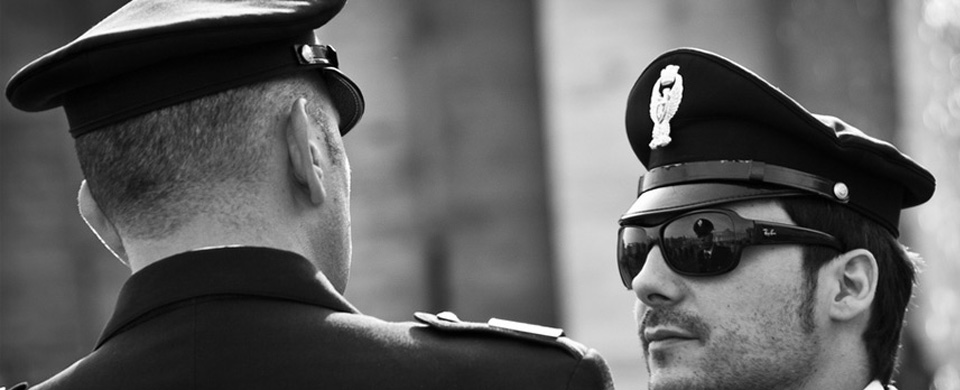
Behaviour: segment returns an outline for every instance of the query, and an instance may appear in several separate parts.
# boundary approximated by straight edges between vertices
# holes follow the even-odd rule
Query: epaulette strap
[[[561,348],[577,358],[583,358],[587,351],[584,346],[564,336],[562,329],[500,319],[492,318],[486,323],[461,321],[454,313],[446,311],[435,315],[418,311],[414,315],[417,320],[439,330],[450,332],[471,332],[496,335],[536,342]]]
[[[527,334],[533,336],[546,338],[551,340],[555,340],[564,335],[563,329],[555,328],[532,324],[500,319],[498,318],[492,318],[488,320],[487,324],[494,328]]]
[[[871,382],[870,382],[866,388],[863,390],[896,390],[898,389],[891,384],[887,384],[885,387],[879,380],[875,380]]]

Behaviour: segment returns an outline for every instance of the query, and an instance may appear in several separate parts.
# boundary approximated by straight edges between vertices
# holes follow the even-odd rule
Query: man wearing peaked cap
[[[133,0],[77,39],[26,66],[10,80],[5,94],[14,106],[29,112],[64,107],[85,178],[79,193],[80,214],[105,245],[134,272],[121,292],[113,315],[90,354],[35,388],[42,389],[147,389],[456,388],[579,389],[610,388],[607,365],[596,352],[566,338],[561,330],[498,320],[483,324],[463,322],[451,313],[415,315],[419,322],[391,323],[360,314],[343,296],[351,259],[350,213],[350,169],[341,138],[359,121],[365,103],[357,86],[342,71],[334,48],[318,43],[312,31],[328,22],[345,5],[343,0],[283,1]]]
[[[638,329],[652,389],[890,389],[903,321],[916,270],[916,258],[897,241],[900,209],[921,204],[931,197],[936,183],[930,173],[888,143],[870,137],[836,118],[813,114],[754,73],[719,55],[695,49],[677,49],[659,56],[643,71],[628,97],[626,120],[628,140],[647,173],[640,178],[637,199],[620,220],[617,257],[622,283],[636,294]]]

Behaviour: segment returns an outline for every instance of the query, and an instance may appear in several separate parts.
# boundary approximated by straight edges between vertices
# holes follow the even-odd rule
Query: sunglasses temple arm
[[[803,244],[827,246],[838,250],[842,249],[839,241],[831,235],[818,231],[796,226],[771,223],[755,223],[755,229],[754,236],[759,243],[778,244]]]

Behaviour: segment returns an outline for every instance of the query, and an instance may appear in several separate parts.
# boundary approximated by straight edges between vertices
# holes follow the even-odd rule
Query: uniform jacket
[[[460,322],[455,316],[416,314],[420,322],[388,322],[359,313],[308,260],[294,253],[266,248],[236,247],[184,252],[153,264],[132,275],[123,287],[115,310],[92,353],[34,389],[519,389],[590,389],[613,388],[606,363],[596,352],[566,338],[542,336],[492,327],[485,324]]]

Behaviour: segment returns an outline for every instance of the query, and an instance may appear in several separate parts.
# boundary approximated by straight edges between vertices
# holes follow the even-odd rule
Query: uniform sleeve
[[[608,365],[596,350],[589,349],[580,362],[574,371],[567,385],[566,389],[571,390],[588,389],[592,390],[597,389],[614,389],[614,385]]]

